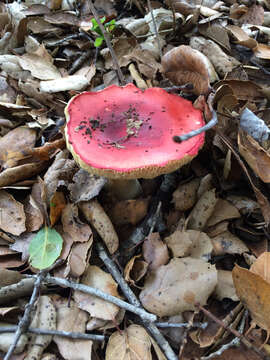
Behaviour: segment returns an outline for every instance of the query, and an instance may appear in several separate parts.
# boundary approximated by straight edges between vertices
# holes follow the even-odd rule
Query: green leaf
[[[97,37],[94,43],[95,48],[96,47],[100,47],[101,46],[103,42],[103,38],[102,37],[98,37],[98,39]]]
[[[61,252],[62,248],[63,240],[61,236],[55,229],[44,227],[38,232],[32,240],[29,247],[30,261],[30,265],[38,269],[43,269],[48,267],[52,265],[59,256]]]

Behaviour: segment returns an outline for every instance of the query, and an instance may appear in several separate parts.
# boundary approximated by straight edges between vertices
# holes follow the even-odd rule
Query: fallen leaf
[[[140,199],[135,199],[118,201],[108,212],[109,215],[113,224],[118,225],[130,224],[135,225],[139,223],[147,214],[149,203],[149,198],[138,198]]]
[[[149,311],[159,316],[165,316],[176,315],[184,311],[195,309],[195,304],[199,303],[202,305],[206,304],[208,298],[213,291],[217,283],[217,272],[214,265],[211,265],[200,259],[195,259],[188,257],[182,259],[174,258],[167,264],[160,267],[149,275],[145,282],[144,288],[140,294],[140,299],[144,307]]]
[[[228,231],[225,231],[211,238],[211,239],[213,246],[213,251],[215,255],[232,254],[242,254],[249,251],[248,247],[245,244],[242,240]]]
[[[197,191],[199,187],[200,183],[200,182],[199,178],[196,178],[187,183],[181,184],[180,184],[177,189],[173,192],[173,199],[172,201],[176,210],[185,211],[190,209],[195,205],[197,198]]]
[[[211,216],[208,220],[207,222],[207,226],[213,226],[220,222],[231,219],[235,219],[241,217],[241,216],[237,208],[232,204],[226,200],[220,199],[218,199],[213,212]]]
[[[188,83],[192,83],[193,87],[193,92],[197,95],[203,94],[207,94],[210,88],[209,77],[208,69],[203,55],[197,50],[193,49],[189,46],[185,45],[180,46],[175,48],[166,53],[162,58],[162,63],[163,71],[166,77],[170,79],[174,84],[179,85],[184,85]]]
[[[222,300],[225,298],[229,298],[233,301],[238,301],[239,299],[237,295],[236,296],[235,288],[233,283],[232,272],[230,271],[222,270],[218,270],[218,274],[217,275],[218,279],[214,294],[217,299]]]
[[[148,264],[148,267],[150,271],[158,269],[161,265],[163,265],[167,264],[169,260],[169,256],[168,249],[166,245],[160,238],[160,237],[159,233],[152,233],[151,235],[146,238],[143,244],[142,251],[143,249],[143,256],[145,260]]]
[[[238,136],[238,147],[240,153],[255,173],[263,182],[268,183],[270,182],[270,157],[267,151],[264,150],[252,137],[247,134],[243,132],[239,131]]]
[[[65,331],[74,332],[85,333],[86,327],[86,323],[89,317],[87,313],[80,309],[75,305],[69,306],[69,304],[64,304],[57,309],[57,331]],[[64,359],[71,360],[92,360],[92,346],[93,342],[89,340],[71,339],[58,336],[54,336],[53,340],[56,343],[60,353]]]
[[[137,282],[142,279],[145,274],[146,274],[148,266],[148,263],[140,259],[142,255],[139,255],[132,257],[127,263],[124,270],[124,277],[127,282],[130,283],[134,286],[136,286],[136,282]]]
[[[56,191],[50,200],[50,225],[53,226],[54,226],[61,216],[62,212],[65,207],[66,203],[65,197],[63,192],[57,191]]]
[[[113,320],[120,309],[115,305],[97,297],[75,290],[74,295],[74,299],[80,309],[87,311],[92,317],[97,317],[106,320]],[[89,266],[83,276],[81,280],[81,284],[93,287],[114,296],[119,297],[117,290],[117,283],[113,279],[111,275],[105,272],[96,266]]]
[[[71,276],[76,277],[80,277],[85,271],[88,265],[90,256],[91,256],[91,249],[93,241],[93,237],[90,237],[88,241],[83,243],[74,243],[72,247],[69,255],[67,264],[69,267]]]
[[[26,218],[24,211],[23,205],[19,202],[14,199],[14,197],[4,190],[0,190],[0,227],[1,229],[14,235],[19,235],[26,230],[25,224]]]

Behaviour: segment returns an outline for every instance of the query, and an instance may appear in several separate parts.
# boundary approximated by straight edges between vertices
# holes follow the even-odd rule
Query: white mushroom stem
[[[142,188],[140,182],[136,179],[129,180],[123,179],[109,179],[107,185],[106,183],[106,188],[110,191],[120,200],[127,200],[136,198],[142,194]]]

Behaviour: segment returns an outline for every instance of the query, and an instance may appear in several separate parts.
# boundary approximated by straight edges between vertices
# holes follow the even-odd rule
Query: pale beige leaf
[[[149,270],[154,270],[158,268],[159,266],[164,265],[169,261],[169,256],[168,249],[166,245],[160,238],[160,237],[159,233],[153,233],[148,237],[147,237],[143,244],[142,251],[143,249],[143,256],[146,261],[149,265]]]
[[[223,300],[224,298],[228,298],[234,301],[239,301],[239,299],[237,295],[236,296],[235,288],[233,283],[232,272],[223,270],[218,270],[218,280],[216,288],[214,293],[217,299],[219,300]]]
[[[134,325],[129,326],[126,330],[122,330],[122,334],[118,331],[112,334],[109,340],[106,350],[106,360],[152,360],[151,349],[151,344],[150,337],[144,328],[138,325]]]
[[[204,305],[216,286],[217,282],[217,272],[214,265],[209,264],[202,260],[188,257],[182,259],[174,258],[166,265],[162,266],[150,274],[145,283],[144,289],[140,294],[140,299],[144,307],[149,311],[159,316],[166,316],[175,315],[188,310],[194,310],[196,302]]]
[[[250,268],[250,271],[261,276],[262,278],[270,284],[270,252],[264,252],[263,254],[259,256],[255,262],[254,262]]]
[[[26,218],[25,215],[23,205],[19,202],[14,199],[14,197],[4,190],[0,190],[0,229],[1,229],[14,235],[19,235],[26,230],[25,223]]]
[[[76,306],[70,306],[66,305],[57,309],[57,331],[65,331],[85,333],[86,323],[89,317],[87,313],[81,310]],[[60,352],[64,359],[69,360],[91,360],[92,346],[93,342],[89,340],[71,339],[58,336],[54,336],[54,341],[57,345]]]
[[[228,231],[225,231],[212,238],[211,239],[214,249],[213,251],[215,255],[222,255],[227,253],[230,254],[241,254],[250,250],[248,248],[242,240]]]
[[[199,178],[196,178],[187,183],[181,184],[178,187],[173,193],[173,199],[172,201],[176,210],[185,211],[191,209],[194,205],[197,199],[197,191],[199,187],[200,183],[200,182]]]
[[[216,225],[216,224],[229,219],[233,219],[238,218],[241,216],[237,208],[229,202],[225,200],[221,199],[218,199],[213,212],[210,218],[209,218],[207,222],[207,226],[212,226]]]
[[[115,305],[104,300],[96,297],[76,290],[74,293],[74,298],[79,307],[84,310],[91,314],[92,317],[100,318],[106,320],[113,320],[120,309]],[[117,283],[113,279],[111,275],[105,272],[96,266],[89,266],[82,278],[81,281],[82,284],[90,286],[96,288],[114,296],[119,297],[117,290]]]

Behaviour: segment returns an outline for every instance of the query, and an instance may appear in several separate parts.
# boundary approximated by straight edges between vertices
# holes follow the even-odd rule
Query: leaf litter
[[[1,328],[20,323],[19,314],[3,310],[8,307],[19,308],[22,314],[32,295],[37,269],[53,266],[56,259],[60,260],[49,273],[57,279],[68,280],[67,285],[49,289],[44,277],[31,315],[12,356],[24,358],[105,359],[218,359],[259,359],[269,357],[269,255],[267,251],[269,238],[269,136],[270,16],[267,2],[228,1],[223,2],[172,0],[163,2],[135,0],[94,1],[94,5],[107,30],[107,40],[98,24],[91,0],[75,1],[28,1],[22,2],[12,1],[0,4],[0,72],[0,278]],[[64,109],[71,97],[82,91],[97,91],[112,84],[122,85],[133,81],[139,88],[164,87],[189,99],[203,111],[206,119],[212,118],[206,99],[210,93],[214,94],[212,105],[217,114],[218,124],[206,134],[206,143],[196,159],[179,171],[153,179],[139,179],[140,192],[137,198],[121,200],[111,192],[105,178],[92,175],[79,167],[65,148],[64,131],[65,120]],[[71,291],[67,286],[75,288],[76,284],[98,289],[135,306],[137,314],[141,306],[168,329],[139,320],[135,314],[105,300],[77,289]],[[7,355],[14,342],[14,333],[0,331],[0,357],[6,360],[12,355]],[[80,335],[105,335],[102,343],[94,338],[82,339]],[[29,326],[41,331],[34,335],[27,332]],[[110,255],[105,262],[103,250]],[[242,305],[250,314],[245,317]],[[206,321],[208,326],[199,328]]]

